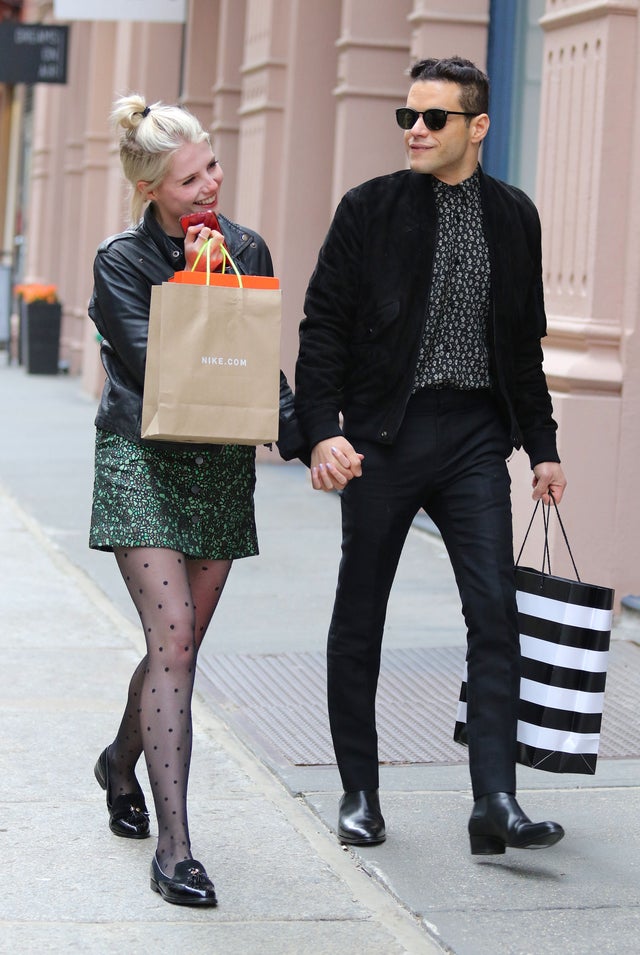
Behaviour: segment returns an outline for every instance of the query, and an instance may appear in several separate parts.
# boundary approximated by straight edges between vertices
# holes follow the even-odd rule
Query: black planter
[[[21,318],[21,336],[20,349],[22,362],[30,374],[58,374],[59,351],[62,307],[60,303],[37,302],[22,303]]]

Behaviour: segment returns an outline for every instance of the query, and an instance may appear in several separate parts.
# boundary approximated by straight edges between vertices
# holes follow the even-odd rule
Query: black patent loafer
[[[121,794],[111,801],[109,783],[108,746],[100,755],[95,765],[94,770],[95,777],[102,789],[106,791],[106,799],[109,816],[109,828],[116,835],[124,838],[135,839],[141,839],[148,838],[150,834],[149,816],[142,791],[138,789],[137,793]]]
[[[344,792],[339,805],[338,832],[339,841],[346,844],[359,846],[376,845],[385,841],[386,837],[385,824],[380,807],[378,790]]]
[[[150,883],[151,889],[160,894],[164,900],[172,904],[190,906],[213,907],[217,905],[217,899],[214,885],[209,878],[203,865],[196,860],[191,859],[178,863],[175,867],[175,873],[173,877],[168,876],[161,870],[155,854],[151,864],[151,872]]]
[[[492,793],[481,797],[475,802],[468,826],[472,855],[489,855],[504,854],[505,848],[536,849],[552,846],[563,838],[564,830],[558,823],[550,821],[533,823],[523,811],[513,795],[509,793]]]

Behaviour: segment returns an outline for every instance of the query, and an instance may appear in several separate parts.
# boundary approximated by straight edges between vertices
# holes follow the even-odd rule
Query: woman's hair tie
[[[149,115],[149,114],[151,110],[149,106],[146,106],[142,112],[141,111],[141,116],[144,118]]]

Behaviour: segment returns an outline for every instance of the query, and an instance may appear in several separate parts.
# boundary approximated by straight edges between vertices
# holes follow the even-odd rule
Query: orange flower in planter
[[[39,301],[52,304],[58,302],[57,290],[57,286],[50,284],[34,283],[15,284],[14,289],[15,294],[21,297],[25,303],[29,304]]]

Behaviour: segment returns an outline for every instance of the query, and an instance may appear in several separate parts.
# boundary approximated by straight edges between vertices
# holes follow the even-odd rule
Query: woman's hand
[[[189,226],[185,236],[184,248],[187,269],[191,271],[200,252],[202,252],[195,268],[196,271],[207,271],[207,258],[210,257],[210,270],[215,271],[222,262],[221,248],[224,238],[222,234],[203,225]]]
[[[337,436],[320,442],[313,448],[311,458],[311,482],[314,489],[323,491],[342,490],[351,479],[362,476],[362,462],[364,455],[356,452],[350,443],[342,436]]]

